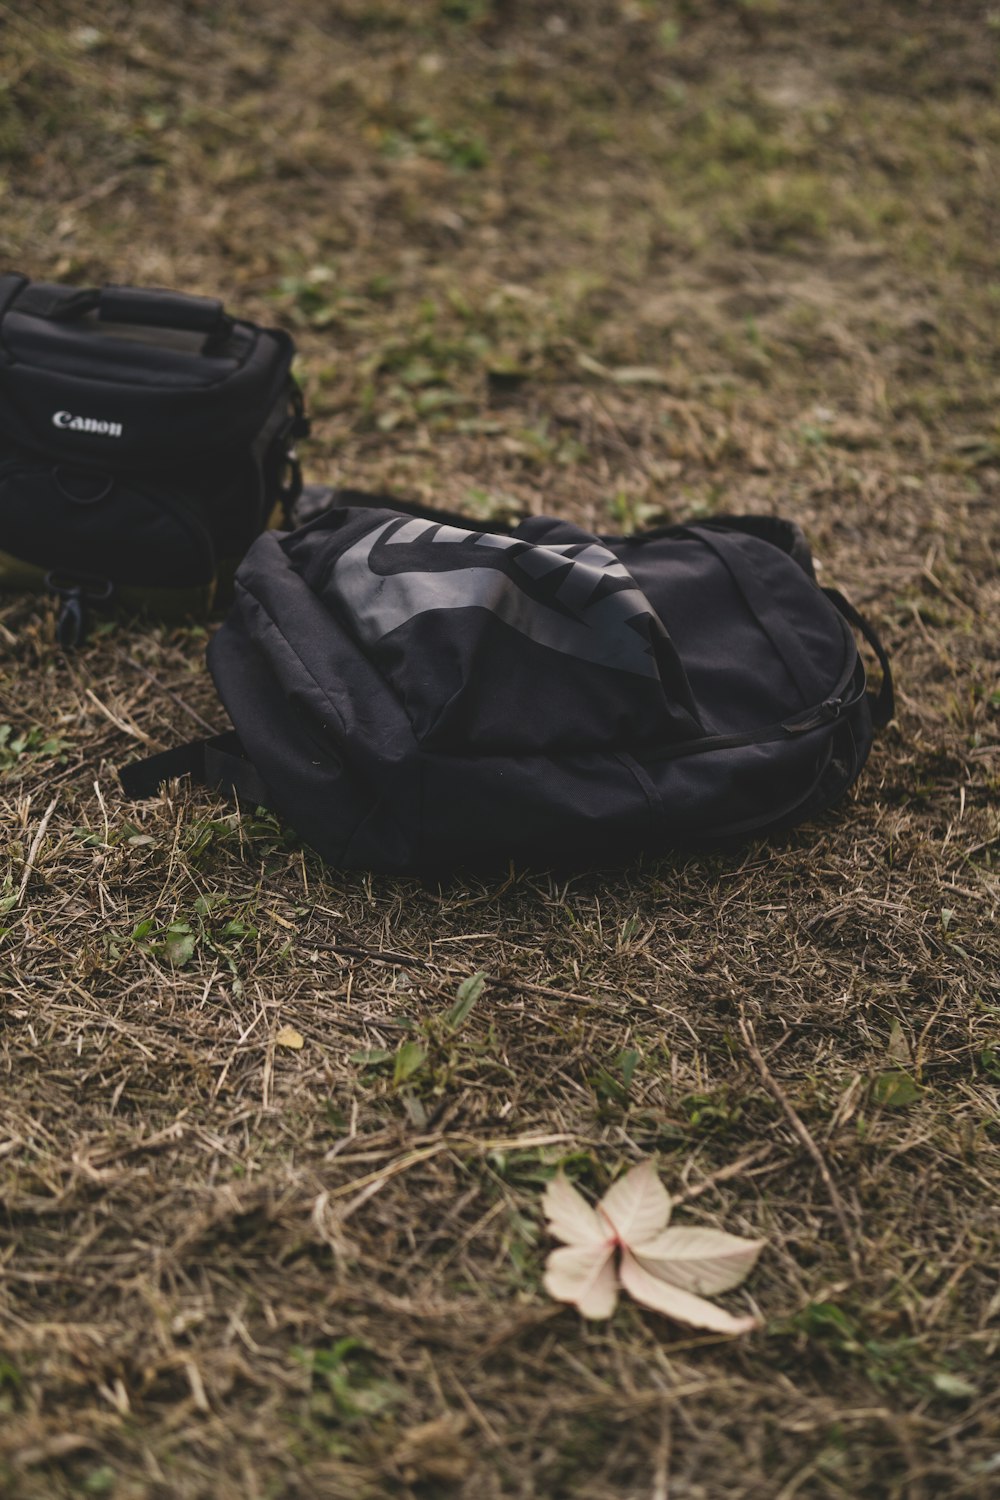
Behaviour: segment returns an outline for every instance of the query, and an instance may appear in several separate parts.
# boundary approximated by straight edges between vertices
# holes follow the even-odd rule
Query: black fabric
[[[331,862],[342,867],[437,871],[516,858],[564,864],[683,843],[728,840],[785,826],[836,804],[859,773],[871,748],[875,709],[851,627],[861,619],[817,587],[802,532],[777,518],[729,518],[626,537],[593,537],[564,521],[536,516],[506,531],[487,531],[442,513],[341,491],[341,500],[291,534],[267,533],[254,544],[238,573],[234,608],[208,648],[210,669],[267,801]],[[888,662],[879,645],[884,692],[892,693]]]
[[[10,275],[0,278],[0,554],[44,572],[53,569],[106,579],[118,589],[211,590],[228,562],[230,570],[265,526],[279,498],[288,506],[295,497],[294,440],[308,429],[290,369],[295,349],[287,333],[229,317],[218,300],[154,288],[114,287],[81,290]]]
[[[390,513],[373,528],[368,510],[336,510],[328,524],[302,533],[294,548],[295,566],[307,588],[359,643],[401,706],[420,745],[443,750],[505,750],[528,753],[605,743],[656,743],[665,736],[693,737],[701,731],[681,664],[660,619],[645,599],[633,600],[634,586],[609,550],[573,525],[538,518],[508,537]],[[456,625],[455,590],[462,587],[475,599],[475,630]],[[524,704],[536,696],[547,699],[546,719],[524,714]],[[595,693],[603,706],[599,716],[592,711]],[[411,619],[391,624],[411,608]]]
[[[190,776],[199,783],[206,784],[205,757],[206,740],[200,739],[153,755],[141,761],[132,763],[120,771],[119,778],[126,795],[139,799],[154,795],[163,784],[171,779]]]
[[[0,276],[0,316],[2,316],[10,302],[27,284],[27,278],[17,273],[7,273]]]
[[[232,330],[231,320],[226,319],[221,301],[217,299],[192,296],[162,289],[140,288],[121,286],[106,286],[99,293],[97,303],[98,316],[102,321],[138,324],[142,326],[188,329],[215,335]]]
[[[168,780],[188,776],[197,782],[235,797],[246,807],[265,806],[270,803],[270,793],[245,755],[237,735],[231,730],[215,736],[193,741],[126,766],[119,774],[123,789],[129,797],[140,799],[152,796]]]

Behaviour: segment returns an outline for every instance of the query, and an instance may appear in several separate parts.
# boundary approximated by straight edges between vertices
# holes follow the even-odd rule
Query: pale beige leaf
[[[766,1241],[745,1239],[712,1228],[692,1226],[669,1228],[651,1240],[631,1247],[636,1259],[643,1268],[659,1279],[696,1294],[710,1296],[734,1287],[744,1280],[756,1263]]]
[[[298,1030],[289,1025],[283,1025],[277,1032],[275,1036],[275,1046],[296,1050],[301,1050],[304,1046],[304,1038]]]
[[[585,1317],[595,1319],[610,1318],[617,1301],[617,1285],[613,1258],[614,1250],[611,1244],[581,1246],[577,1245],[562,1247],[551,1252],[547,1260],[544,1281],[545,1290],[556,1300],[574,1303]]]
[[[617,367],[611,371],[612,378],[621,385],[670,386],[671,378],[667,372],[657,367],[647,366]]]
[[[723,1309],[677,1286],[671,1285],[650,1274],[626,1249],[622,1254],[620,1270],[621,1284],[638,1302],[675,1320],[693,1326],[724,1334],[738,1334],[750,1331],[759,1325],[754,1317],[735,1317]]]
[[[577,355],[577,361],[580,367],[589,373],[605,378],[611,376],[611,371],[604,365],[581,350]]]
[[[610,1223],[620,1241],[625,1244],[638,1244],[650,1239],[662,1231],[669,1220],[671,1209],[671,1198],[659,1180],[653,1161],[647,1160],[632,1168],[614,1183],[598,1204],[598,1210]]]
[[[605,1224],[579,1192],[560,1171],[547,1185],[543,1198],[543,1208],[551,1234],[565,1243],[577,1245],[594,1245],[610,1242],[612,1238]]]

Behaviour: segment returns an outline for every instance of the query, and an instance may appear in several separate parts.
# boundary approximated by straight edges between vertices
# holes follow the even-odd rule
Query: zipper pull
[[[842,697],[834,697],[826,700],[816,708],[808,711],[804,716],[783,721],[782,726],[786,733],[793,735],[803,733],[839,718],[843,705]]]

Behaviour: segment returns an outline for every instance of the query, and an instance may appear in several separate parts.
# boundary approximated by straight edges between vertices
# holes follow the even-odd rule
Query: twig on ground
[[[38,828],[32,841],[22,873],[18,894],[18,905],[22,901],[34,867],[34,862],[47,829],[50,820],[59,800],[58,795],[52,799],[43,815]]]
[[[196,710],[174,691],[165,685],[151,670],[125,652],[119,652],[120,657],[131,667],[142,674],[166,697],[170,700],[211,735],[216,735],[219,731],[204,718]]]
[[[343,943],[335,939],[324,942],[308,939],[309,947],[319,950],[327,950],[349,958],[367,959],[392,965],[430,969],[446,978],[460,981],[468,977],[466,971],[440,967],[431,961],[415,955]],[[592,1005],[595,997],[505,977],[488,975],[487,979],[492,988],[535,995],[544,998],[572,1001]]]
[[[138,726],[115,714],[113,710],[100,699],[90,686],[84,689],[85,694],[103,715],[118,729],[123,733],[147,745],[152,745],[155,741]]]
[[[813,1159],[823,1181],[842,1232],[853,1272],[858,1277],[862,1272],[862,1265],[855,1235],[850,1225],[844,1202],[818,1146],[785,1092],[772,1073],[755,1040],[753,1029],[741,1006],[738,1024],[746,1048],[768,1090],[781,1106],[797,1136]]]
[[[748,1167],[770,1155],[774,1148],[773,1144],[767,1143],[749,1154],[709,1175],[694,1186],[671,1194],[675,1204],[689,1202],[699,1197],[714,1186],[744,1172]]]

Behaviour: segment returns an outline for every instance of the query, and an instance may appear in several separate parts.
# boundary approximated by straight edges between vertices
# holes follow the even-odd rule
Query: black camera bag
[[[201,613],[227,599],[235,566],[281,502],[287,512],[301,487],[293,442],[307,431],[299,390],[290,373],[295,346],[287,333],[228,316],[219,300],[164,290],[119,286],[80,290],[11,274],[0,276],[0,587],[50,589],[64,599],[57,632],[63,645],[76,644],[84,635],[87,605],[114,602],[169,618]]]

